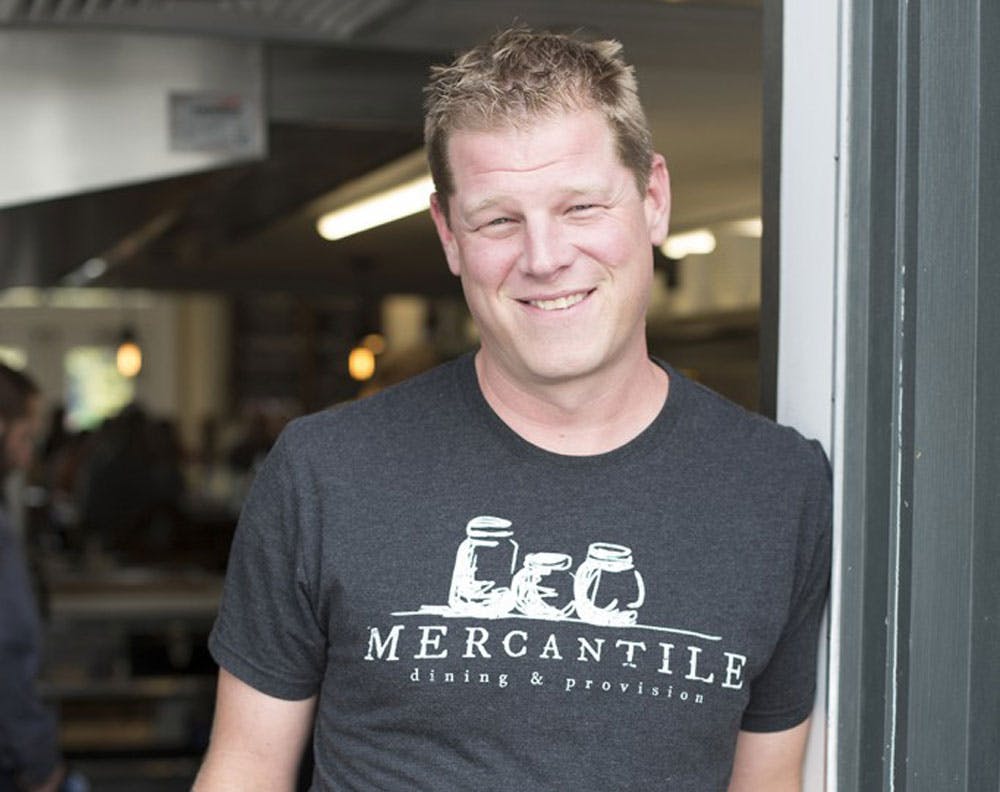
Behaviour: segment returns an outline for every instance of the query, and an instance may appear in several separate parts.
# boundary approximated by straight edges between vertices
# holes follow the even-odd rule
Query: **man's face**
[[[29,401],[26,415],[10,422],[6,427],[4,449],[8,466],[13,469],[26,470],[30,467],[33,459],[35,442],[40,432],[41,411],[38,397],[32,397]]]
[[[461,279],[466,299],[481,334],[483,362],[519,386],[562,383],[612,369],[616,362],[646,357],[645,315],[652,278],[652,245],[661,243],[666,234],[669,209],[669,184],[664,160],[657,154],[645,194],[638,190],[633,173],[618,160],[610,127],[598,111],[581,109],[523,127],[486,131],[458,131],[449,140],[448,157],[455,190],[449,201],[447,221],[436,196],[431,209],[451,271]]]

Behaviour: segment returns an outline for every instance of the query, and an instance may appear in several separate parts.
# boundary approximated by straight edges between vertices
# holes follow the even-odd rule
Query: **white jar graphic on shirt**
[[[514,576],[512,584],[517,610],[525,616],[553,620],[566,619],[574,609],[573,575],[569,571],[572,565],[572,558],[568,554],[551,552],[536,552],[526,554],[523,567]]]
[[[498,618],[510,612],[514,606],[514,594],[510,584],[517,564],[518,544],[513,538],[512,523],[508,520],[490,516],[478,516],[469,521],[466,528],[467,535],[457,551],[448,601],[451,609],[455,613],[483,618]]]
[[[578,616],[587,623],[605,626],[629,626],[637,623],[638,611],[645,599],[645,589],[642,575],[634,566],[632,552],[629,547],[608,543],[593,543],[589,546],[587,557],[577,570],[574,583],[575,605]]]

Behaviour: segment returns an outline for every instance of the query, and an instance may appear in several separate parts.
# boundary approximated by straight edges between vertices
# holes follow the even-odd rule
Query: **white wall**
[[[72,30],[0,29],[0,128],[4,145],[0,146],[0,205],[11,205],[215,167],[241,159],[262,157],[266,148],[263,115],[263,56],[260,44],[239,41]],[[177,150],[184,143],[171,133],[170,97],[177,92],[222,95],[236,99],[242,112],[223,115],[191,114],[193,128],[219,130],[212,140],[201,139],[197,150]]]
[[[192,294],[175,298],[177,320],[176,324],[177,400],[175,413],[185,446],[193,449],[199,446],[201,424],[206,417],[227,418],[231,408],[232,324],[229,300],[216,295]]]
[[[832,458],[836,458],[833,444],[836,337],[835,310],[836,305],[839,126],[838,89],[840,74],[840,2],[785,2],[783,25],[783,75],[781,177],[781,256],[777,420],[796,427],[805,435],[820,440]],[[812,792],[834,789],[835,729],[828,727],[828,691],[835,701],[836,691],[826,689],[828,657],[824,640],[820,661],[820,684],[807,758],[805,790]],[[840,532],[835,524],[835,554]]]

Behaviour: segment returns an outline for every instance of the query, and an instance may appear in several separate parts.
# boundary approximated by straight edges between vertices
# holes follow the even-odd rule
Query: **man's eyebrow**
[[[471,215],[493,208],[507,198],[504,196],[500,196],[491,196],[481,200],[469,207],[464,208],[464,213]]]
[[[586,184],[578,186],[566,187],[559,192],[563,198],[570,198],[580,196],[595,196],[612,198],[618,192],[613,185]],[[494,208],[509,198],[506,194],[487,197],[468,207],[463,208],[463,213],[471,215]]]
[[[567,197],[586,196],[611,197],[615,192],[614,187],[603,185],[591,184],[566,189],[564,193]]]

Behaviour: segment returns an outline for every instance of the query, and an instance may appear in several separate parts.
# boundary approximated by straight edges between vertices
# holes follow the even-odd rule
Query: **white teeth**
[[[548,300],[531,300],[530,304],[543,310],[548,311],[565,309],[581,302],[587,295],[586,291],[575,294]]]

